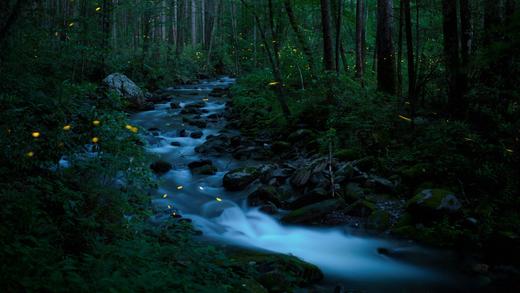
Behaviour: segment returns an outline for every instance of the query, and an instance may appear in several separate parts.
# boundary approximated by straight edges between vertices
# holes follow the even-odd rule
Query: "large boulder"
[[[424,219],[445,215],[455,214],[461,211],[462,206],[460,202],[453,192],[442,189],[425,189],[406,202],[406,210],[414,217]]]
[[[158,175],[162,175],[168,172],[172,167],[172,165],[168,162],[161,160],[160,160],[151,164],[150,167],[154,173],[155,173]]]
[[[188,164],[189,169],[190,169],[193,174],[210,175],[214,175],[217,171],[217,169],[213,164],[211,160],[201,160],[197,161],[194,161]]]
[[[228,257],[232,266],[241,269],[250,267],[252,268],[250,276],[260,284],[265,291],[260,291],[249,285],[245,286],[244,292],[300,292],[299,288],[304,288],[323,279],[323,274],[317,266],[307,263],[291,255],[277,254],[268,254],[264,252],[247,251],[236,249],[227,253]]]
[[[325,170],[328,165],[328,159],[324,157],[314,160],[297,170],[296,170],[290,180],[291,185],[296,188],[301,188],[307,185],[313,174],[317,174]]]
[[[130,106],[134,108],[141,109],[149,108],[150,104],[145,98],[143,91],[131,80],[123,74],[119,73],[114,73],[107,76],[103,81],[103,85],[108,89],[116,93],[120,96],[128,100]]]
[[[198,139],[202,137],[203,136],[203,132],[201,131],[195,131],[191,133],[190,136],[191,138]]]
[[[235,169],[225,174],[223,178],[223,185],[227,190],[234,191],[239,191],[244,189],[250,184],[254,181],[260,176],[260,172],[256,168],[250,167],[242,168]]]
[[[289,208],[294,209],[296,209],[328,199],[332,196],[331,192],[321,187],[317,187],[304,193],[300,196],[298,196],[293,200],[289,203]]]
[[[319,222],[324,216],[337,210],[342,208],[346,205],[343,200],[335,198],[312,204],[293,211],[286,215],[281,219],[283,223],[300,224],[307,224]]]
[[[284,203],[284,199],[282,195],[272,186],[261,186],[248,196],[248,204],[253,207],[258,206],[262,206],[271,203],[278,207],[282,207]]]
[[[201,145],[196,147],[195,150],[196,152],[206,154],[219,154],[225,152],[226,152],[227,147],[228,148],[230,144],[230,140],[228,136],[224,134],[221,134],[217,136],[208,136],[206,141]]]

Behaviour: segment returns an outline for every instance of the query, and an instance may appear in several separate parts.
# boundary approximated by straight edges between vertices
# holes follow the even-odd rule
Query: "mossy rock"
[[[323,274],[318,267],[303,261],[293,256],[241,250],[238,249],[227,253],[232,265],[246,271],[260,284],[269,292],[291,292],[295,289],[302,287],[308,286],[323,279]],[[257,293],[262,291],[253,291]]]
[[[235,169],[225,174],[223,181],[223,185],[227,190],[234,191],[239,191],[244,189],[261,175],[257,168],[251,167],[241,168]]]
[[[360,156],[359,152],[355,150],[351,149],[339,149],[334,153],[334,157],[341,161],[352,161],[358,159]]]
[[[452,191],[441,189],[425,189],[406,202],[406,209],[414,216],[430,216],[452,214],[459,212],[462,206],[460,202]]]
[[[419,183],[424,180],[428,177],[428,171],[430,167],[430,165],[422,163],[421,163],[410,166],[406,166],[399,169],[398,172],[406,182],[413,183]]]
[[[388,212],[381,210],[377,210],[373,212],[372,212],[368,220],[368,227],[371,229],[382,230],[386,230],[390,228],[391,224],[391,220],[390,215]]]
[[[317,221],[325,215],[344,207],[346,205],[342,199],[331,199],[323,201],[317,203],[306,206],[293,211],[286,215],[282,218],[282,222],[295,224],[312,223]]]
[[[196,168],[192,169],[192,173],[194,174],[207,175],[214,175],[218,171],[216,167],[212,165],[206,165]]]
[[[410,225],[403,225],[396,227],[390,231],[393,233],[391,234],[405,238],[415,238],[415,237],[417,234],[417,230],[414,226]]]
[[[345,187],[345,194],[346,198],[352,200],[352,201],[364,198],[365,194],[365,190],[357,183],[356,183],[350,182],[352,183],[348,183]]]
[[[279,193],[275,187],[271,186],[261,186],[248,196],[248,204],[251,206],[260,206],[267,203],[273,203],[277,207],[281,207],[284,205],[285,199],[282,193]]]

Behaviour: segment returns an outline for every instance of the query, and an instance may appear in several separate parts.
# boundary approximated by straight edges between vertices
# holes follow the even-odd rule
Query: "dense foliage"
[[[229,291],[250,283],[250,275],[216,248],[193,239],[196,233],[187,222],[173,219],[163,228],[146,224],[150,213],[148,193],[154,186],[137,134],[140,130],[128,124],[125,101],[98,88],[99,83],[109,72],[123,72],[149,91],[198,78],[222,73],[241,77],[232,92],[235,109],[240,115],[242,132],[248,135],[264,135],[281,140],[294,130],[305,127],[318,133],[314,151],[327,153],[331,144],[335,158],[347,161],[364,160],[372,171],[400,182],[396,197],[408,200],[423,188],[443,188],[455,191],[463,203],[463,216],[446,217],[420,226],[404,216],[394,233],[444,246],[471,246],[475,250],[484,248],[500,261],[520,263],[506,251],[518,247],[520,231],[520,166],[519,48],[520,16],[513,0],[470,1],[471,51],[465,57],[464,38],[451,43],[446,40],[450,1],[332,1],[332,10],[324,11],[323,1],[144,0],[128,1],[39,1],[13,0],[0,3],[0,202],[0,287],[7,291],[127,291],[172,290],[205,292]],[[381,39],[379,7],[394,3],[393,39],[395,71],[387,73],[395,80],[395,91],[382,90],[377,69],[382,57],[377,45]],[[463,59],[457,67],[450,62],[450,46],[456,46],[455,54]],[[410,32],[405,31],[406,3],[411,4]],[[332,31],[320,30],[328,12]],[[323,48],[322,39],[332,39],[332,48]],[[462,26],[454,31],[464,33],[464,16],[458,16]],[[335,63],[321,65],[322,58]]]

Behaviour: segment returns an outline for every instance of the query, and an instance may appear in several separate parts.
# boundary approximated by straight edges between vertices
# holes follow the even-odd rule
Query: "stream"
[[[341,283],[349,289],[399,291],[404,289],[436,291],[467,288],[466,279],[451,267],[459,261],[453,253],[425,248],[411,242],[367,235],[341,227],[327,228],[317,228],[283,225],[275,217],[262,213],[256,208],[247,208],[246,197],[255,189],[255,184],[240,192],[226,191],[222,186],[223,176],[230,170],[238,167],[259,165],[263,162],[234,160],[230,155],[206,156],[195,152],[194,148],[204,143],[209,135],[216,135],[222,132],[230,133],[239,131],[225,129],[226,121],[221,115],[225,110],[227,97],[207,96],[215,88],[227,88],[235,82],[233,78],[224,77],[219,79],[203,81],[199,84],[164,89],[181,106],[177,109],[170,107],[170,102],[155,105],[154,110],[137,113],[132,116],[133,123],[149,131],[142,135],[149,143],[147,151],[172,164],[174,168],[159,178],[159,188],[151,200],[156,214],[153,220],[160,221],[170,216],[173,210],[192,220],[195,226],[202,231],[204,236],[219,243],[294,255],[319,267],[325,274],[325,282],[332,284]],[[181,111],[186,104],[205,102],[201,119],[218,116],[201,129],[183,122]],[[214,175],[193,175],[187,165],[202,159],[210,159],[219,171]],[[191,132],[201,130],[201,138],[183,137],[179,135],[181,129]],[[379,248],[386,248],[391,254],[378,253]]]

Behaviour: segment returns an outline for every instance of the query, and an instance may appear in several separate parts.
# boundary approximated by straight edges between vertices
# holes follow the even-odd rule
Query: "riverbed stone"
[[[204,154],[220,154],[226,151],[227,147],[229,147],[229,138],[228,136],[224,134],[219,134],[221,135],[215,136],[207,137],[207,140],[201,145],[196,147],[195,150],[196,152]]]
[[[221,97],[227,94],[229,91],[228,89],[218,88],[214,88],[209,94],[209,96],[214,97]]]
[[[199,161],[194,161],[189,163],[188,166],[191,171],[193,174],[210,175],[214,175],[217,171],[217,169],[213,164],[211,160],[197,160]]]
[[[188,135],[188,131],[185,129],[182,129],[178,130],[178,136],[181,137],[187,137]]]
[[[261,175],[257,168],[251,167],[246,167],[242,168],[235,169],[225,174],[223,178],[223,185],[227,190],[234,191],[239,191],[244,189]]]
[[[207,122],[201,119],[188,119],[186,122],[191,125],[195,126],[199,128],[206,128],[207,126]]]
[[[198,115],[202,114],[202,111],[200,109],[191,107],[192,108],[186,108],[186,107],[182,109],[180,113],[183,115]]]
[[[158,175],[162,175],[168,172],[172,167],[172,165],[168,162],[162,160],[158,160],[150,165],[150,167],[154,173],[155,173]]]
[[[191,138],[198,139],[202,137],[203,136],[203,132],[201,131],[195,131],[191,133],[190,136]]]

